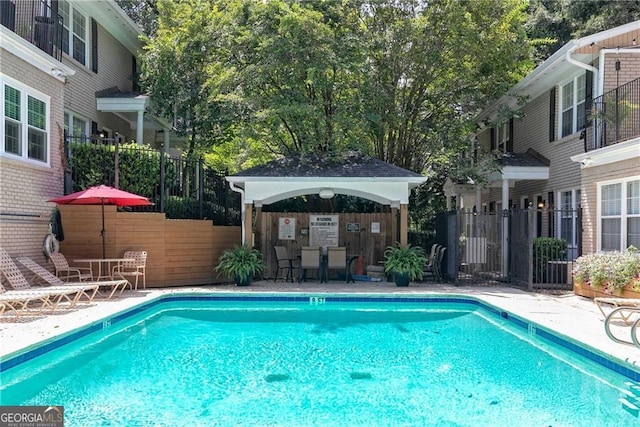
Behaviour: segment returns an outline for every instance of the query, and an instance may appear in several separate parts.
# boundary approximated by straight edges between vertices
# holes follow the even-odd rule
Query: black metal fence
[[[41,0],[37,1],[31,0],[2,0],[0,3],[0,25],[4,26],[10,30],[56,59],[61,61],[62,55],[62,45],[64,32],[63,19],[58,13],[58,9],[51,6],[49,2]],[[57,2],[52,3],[57,6]]]
[[[640,78],[639,78],[606,93],[594,99],[591,115],[592,127],[586,130],[585,147],[585,152],[608,146],[636,137],[640,134]]]
[[[65,149],[67,161],[65,179],[65,193],[75,192],[94,185],[104,184],[112,186],[147,197],[154,202],[154,206],[131,208],[135,210],[163,212],[168,218],[181,219],[211,219],[215,225],[240,225],[240,194],[230,190],[225,178],[226,173],[214,170],[206,166],[201,157],[171,156],[163,151],[133,144],[121,145],[117,139],[89,137],[77,137],[65,136]]]
[[[443,270],[448,281],[456,283],[507,283],[529,289],[568,290],[572,288],[572,273],[574,260],[580,255],[581,239],[581,209],[519,209],[494,213],[479,213],[459,211],[438,214],[437,242],[448,247],[447,256]]]

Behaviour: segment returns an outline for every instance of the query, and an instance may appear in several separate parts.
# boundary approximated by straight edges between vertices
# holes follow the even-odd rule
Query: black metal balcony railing
[[[2,25],[56,59],[61,61],[62,55],[63,27],[63,18],[46,1],[22,0],[0,0],[0,24]]]
[[[640,136],[640,78],[639,78],[617,88],[594,99],[592,109],[588,117],[592,122],[592,126],[586,129],[585,147],[586,152],[616,144]]]

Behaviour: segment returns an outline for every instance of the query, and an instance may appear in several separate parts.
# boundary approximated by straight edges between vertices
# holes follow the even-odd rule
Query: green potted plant
[[[631,246],[624,252],[616,251],[601,252],[584,255],[576,259],[573,273],[575,283],[580,286],[586,285],[593,289],[600,291],[607,294],[614,294],[619,295],[625,286],[629,285],[631,289],[636,291],[640,290],[640,255],[635,247]]]
[[[426,263],[426,256],[424,251],[421,247],[408,245],[404,246],[397,243],[393,246],[388,246],[384,253],[384,263],[385,273],[389,274],[393,274],[395,282],[397,286],[408,286],[409,282],[422,279],[423,273],[423,267]]]
[[[225,250],[218,260],[218,264],[213,270],[220,273],[224,273],[229,277],[233,277],[238,286],[246,286],[250,284],[255,273],[260,273],[264,268],[264,264],[261,253],[257,250],[246,245],[241,246],[236,246],[232,249]]]

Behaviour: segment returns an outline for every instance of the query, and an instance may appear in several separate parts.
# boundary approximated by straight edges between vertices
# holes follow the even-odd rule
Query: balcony
[[[46,1],[22,0],[0,0],[0,24],[46,53],[59,61],[62,59],[63,25],[63,19]]]
[[[591,113],[588,118],[592,121],[591,126],[586,129],[584,143],[586,152],[614,145],[640,136],[640,78],[639,78],[617,88],[594,99]]]

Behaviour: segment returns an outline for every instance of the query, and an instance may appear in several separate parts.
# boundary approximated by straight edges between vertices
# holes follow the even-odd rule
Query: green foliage
[[[252,277],[256,273],[262,272],[264,268],[264,264],[261,253],[257,250],[252,248],[247,245],[236,246],[232,249],[226,249],[219,258],[218,263],[214,270],[220,273],[223,273],[239,282],[244,282]]]
[[[567,244],[566,240],[562,239],[547,237],[534,238],[533,247],[533,267],[534,265],[533,277],[534,283],[543,283],[547,282],[547,271],[548,261],[565,261],[567,254]]]
[[[621,289],[626,285],[632,285],[635,290],[640,290],[640,255],[635,247],[631,246],[624,252],[616,251],[595,253],[581,256],[576,261],[574,269],[574,280],[578,283],[589,285],[592,288],[601,290],[606,293],[613,293]]]
[[[384,253],[384,267],[386,273],[397,274],[408,274],[411,280],[418,280],[422,279],[423,273],[423,267],[426,262],[426,256],[424,251],[421,247],[408,245],[402,247],[398,242],[393,246],[388,246]]]
[[[145,148],[133,143],[120,145],[118,158],[119,180],[119,188],[150,198],[155,195],[155,189],[159,186],[160,172],[160,155],[158,151]],[[78,191],[92,186],[104,184],[112,185],[115,167],[115,147],[111,145],[99,145],[83,143],[70,143],[69,147],[71,151],[71,166],[77,173],[74,179],[74,191]],[[168,182],[174,179],[175,169],[172,164],[168,163],[165,169],[165,175]]]

